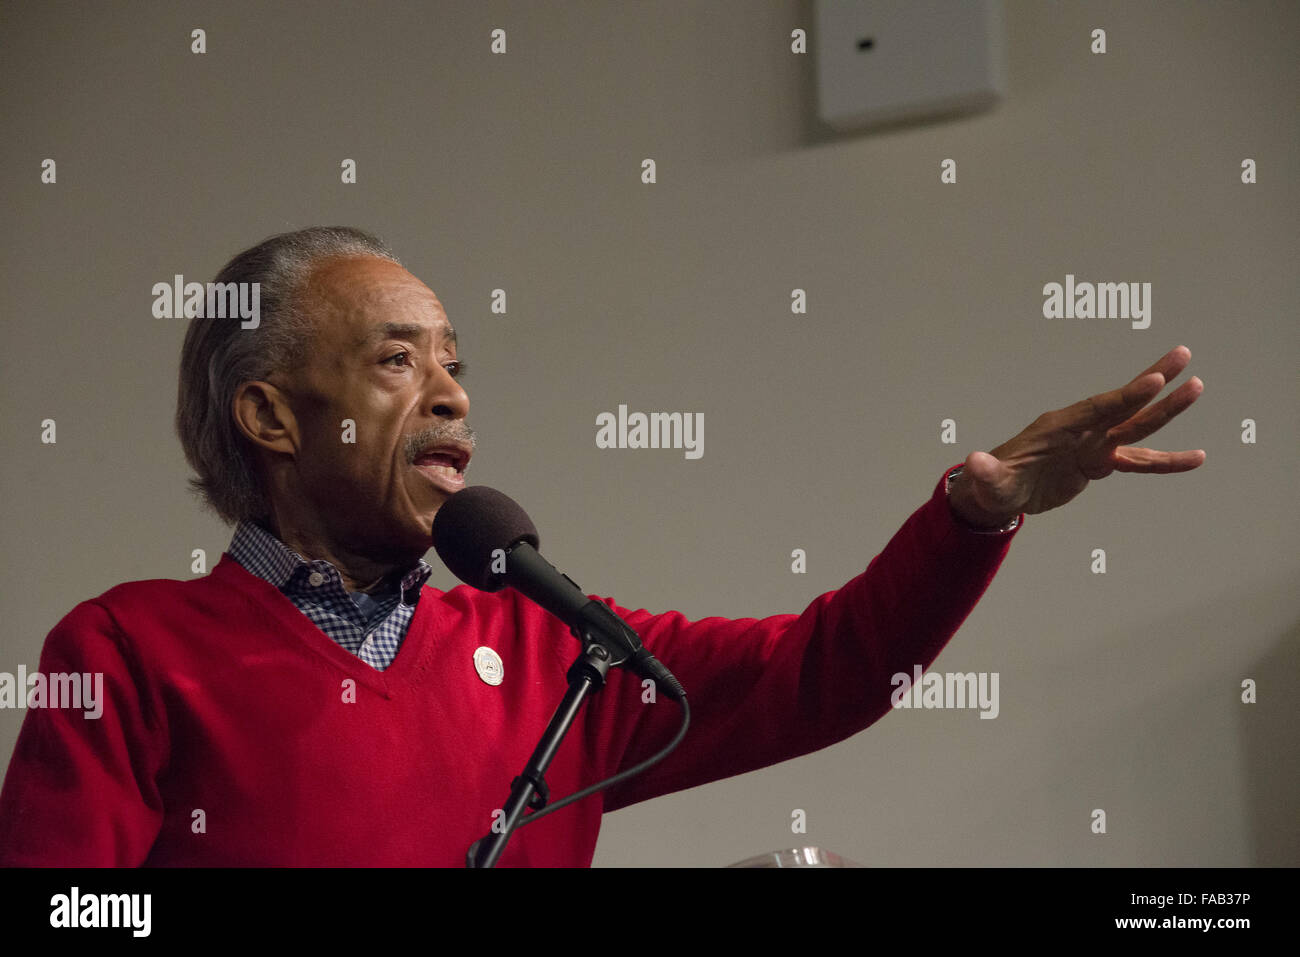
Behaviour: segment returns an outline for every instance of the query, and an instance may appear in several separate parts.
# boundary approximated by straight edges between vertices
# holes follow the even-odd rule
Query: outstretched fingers
[[[1206,456],[1204,450],[1190,450],[1174,452],[1158,451],[1140,447],[1123,446],[1114,450],[1113,462],[1115,471],[1131,473],[1167,474],[1190,471],[1204,463]]]
[[[1204,383],[1197,377],[1193,377],[1164,399],[1111,429],[1106,439],[1115,445],[1135,443],[1151,435],[1193,404],[1204,390]]]
[[[1178,375],[1190,360],[1190,351],[1184,346],[1179,346],[1167,353],[1123,387],[1107,391],[1076,402],[1053,414],[1059,425],[1072,431],[1107,428],[1123,423],[1149,403],[1164,387],[1170,379]]]

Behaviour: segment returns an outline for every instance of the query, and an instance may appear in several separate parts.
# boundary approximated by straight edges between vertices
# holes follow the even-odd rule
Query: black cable
[[[647,759],[634,766],[587,787],[520,819],[516,824],[514,830],[584,798],[642,772],[662,760],[677,747],[687,731],[690,721],[690,707],[684,696],[679,699],[683,712],[682,723],[676,735],[664,749]]]

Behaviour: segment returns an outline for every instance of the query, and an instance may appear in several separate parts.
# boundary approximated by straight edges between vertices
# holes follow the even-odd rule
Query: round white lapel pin
[[[504,674],[503,662],[497,652],[487,646],[481,646],[474,651],[473,659],[476,672],[482,681],[491,686],[498,686],[502,683]]]

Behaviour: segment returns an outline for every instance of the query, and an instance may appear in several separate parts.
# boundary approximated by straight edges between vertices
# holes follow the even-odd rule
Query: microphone
[[[566,624],[577,638],[593,637],[635,673],[654,682],[675,699],[685,699],[685,691],[672,673],[644,647],[635,631],[603,602],[589,598],[579,586],[540,555],[537,529],[522,508],[504,493],[486,486],[473,486],[455,493],[439,509],[432,526],[433,544],[441,560],[461,581],[483,591],[494,592],[508,584]]]

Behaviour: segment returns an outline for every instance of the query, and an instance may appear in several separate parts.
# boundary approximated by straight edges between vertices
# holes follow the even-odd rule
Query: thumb
[[[996,458],[988,453],[977,451],[971,453],[964,462],[965,471],[981,483],[990,484],[994,483],[997,479],[1002,466]]]

